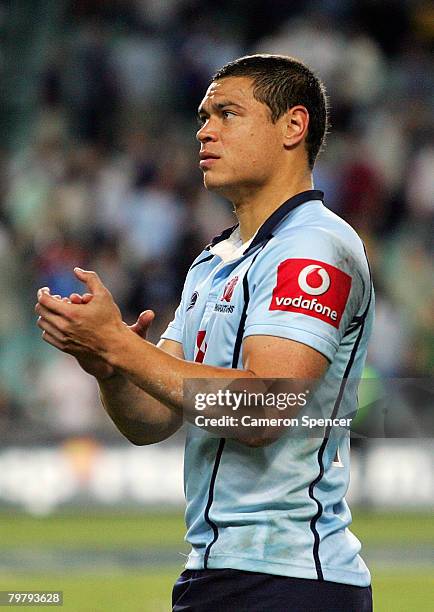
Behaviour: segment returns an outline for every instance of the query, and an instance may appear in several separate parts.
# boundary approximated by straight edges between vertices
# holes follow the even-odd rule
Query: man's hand
[[[71,352],[76,358],[83,370],[92,375],[99,380],[105,380],[115,375],[116,373],[115,369],[103,359],[90,352],[85,352],[75,355]],[[140,314],[136,322],[128,328],[144,339],[146,339],[148,331],[155,316],[154,312],[150,310],[146,310]],[[91,294],[83,294],[87,296]]]
[[[44,324],[45,337],[49,333],[50,343],[60,349],[85,350],[96,354],[104,358],[117,348],[117,344],[126,332],[126,328],[122,321],[121,314],[110,293],[103,284],[95,272],[88,272],[75,267],[74,271],[78,279],[86,284],[93,298],[86,304],[79,304],[53,298],[46,290],[39,290],[36,311],[41,317]]]
[[[97,293],[71,294],[69,298],[62,298],[58,296],[51,296],[49,288],[45,287],[38,291],[38,303],[35,307],[36,312],[40,315],[36,324],[43,330],[42,336],[43,340],[64,352],[73,355],[85,371],[102,381],[116,374],[114,368],[96,351],[89,347],[89,329],[99,310],[107,301],[111,300],[112,314],[116,314],[118,310],[110,295],[96,275],[77,270],[76,274],[79,279],[84,281],[90,289],[95,288]],[[146,310],[140,314],[136,322],[130,326],[123,325],[144,339],[155,316],[152,310]],[[73,335],[74,331],[73,325],[80,325],[82,320],[81,316],[77,316],[71,317],[71,307],[84,306],[89,309],[93,300],[97,299],[100,294],[101,297],[89,317],[84,316],[85,325],[81,327],[81,334],[77,342]],[[67,304],[69,309],[59,307]],[[80,308],[80,314],[82,315],[84,309]],[[86,275],[91,275],[91,279]],[[101,288],[105,290],[105,295]]]

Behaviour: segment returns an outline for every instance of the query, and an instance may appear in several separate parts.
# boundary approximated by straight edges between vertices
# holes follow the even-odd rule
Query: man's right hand
[[[93,376],[99,380],[105,380],[115,375],[116,371],[112,366],[99,357],[87,351],[69,349],[64,351],[76,358],[79,364],[84,371]],[[131,330],[144,339],[146,339],[148,331],[155,317],[155,313],[151,310],[145,310],[139,316],[136,322],[132,325],[127,327]],[[72,293],[69,298],[61,298],[61,296],[53,296],[53,297],[76,304],[86,304],[90,302],[94,295],[87,293],[81,295],[77,293]]]

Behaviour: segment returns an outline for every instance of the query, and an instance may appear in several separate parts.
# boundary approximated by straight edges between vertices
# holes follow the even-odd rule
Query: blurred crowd
[[[0,70],[11,75],[10,62],[15,61],[18,71],[2,95],[12,121],[4,117],[0,169],[0,432],[2,438],[55,440],[67,436],[91,433],[118,439],[98,402],[96,386],[69,358],[41,342],[33,310],[36,288],[47,285],[62,296],[81,289],[71,270],[77,265],[97,271],[121,308],[125,321],[131,323],[144,308],[154,308],[157,316],[151,335],[155,341],[173,315],[189,264],[211,238],[235,222],[229,204],[204,190],[198,163],[198,144],[195,140],[197,106],[213,73],[226,62],[247,53],[261,52],[290,54],[307,62],[324,80],[331,100],[331,134],[315,170],[315,186],[326,193],[326,205],[353,225],[365,241],[372,266],[377,296],[377,317],[369,355],[370,372],[386,377],[431,377],[434,367],[433,225],[434,221],[433,67],[430,53],[434,38],[433,11],[428,2],[413,0],[328,0],[294,3],[283,0],[247,0],[211,2],[207,0],[63,1],[42,3],[45,12],[44,31],[31,14],[41,3],[30,3],[28,11],[12,15],[14,3],[0,2],[0,25],[16,57],[1,53]],[[29,36],[17,36],[25,26]]]

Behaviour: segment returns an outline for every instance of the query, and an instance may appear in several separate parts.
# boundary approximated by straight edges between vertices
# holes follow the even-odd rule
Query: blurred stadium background
[[[433,227],[434,213],[433,68],[434,10],[426,0],[241,0],[212,2],[208,0],[1,0],[0,5],[1,48],[0,243],[0,589],[63,589],[66,611],[168,611],[171,587],[183,564],[182,433],[156,447],[137,448],[124,441],[99,406],[95,384],[72,360],[41,342],[33,311],[36,288],[45,285],[64,295],[78,289],[71,270],[76,264],[99,271],[129,323],[146,307],[158,312],[151,336],[155,341],[172,316],[187,268],[204,243],[234,221],[229,205],[202,189],[195,138],[195,111],[212,73],[225,62],[250,52],[279,52],[301,57],[322,75],[331,98],[332,135],[316,169],[316,187],[325,190],[327,204],[356,228],[367,244],[377,290],[377,318],[365,377],[386,389],[390,420],[402,422],[391,439],[355,439],[351,492],[355,531],[364,544],[364,556],[372,568],[376,611],[431,611],[434,598],[433,520],[434,481],[432,432],[417,426],[405,396],[392,397],[396,380],[419,380],[418,407],[432,415],[432,378],[434,362]],[[373,385],[360,401],[371,414],[379,409]],[[410,426],[413,436],[400,440]]]

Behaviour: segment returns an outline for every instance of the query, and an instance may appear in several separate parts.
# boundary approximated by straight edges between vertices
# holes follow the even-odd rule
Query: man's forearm
[[[165,439],[177,430],[181,423],[181,419],[165,406],[138,387],[122,374],[116,374],[104,380],[98,380],[101,400],[106,411],[117,427],[132,443],[140,445],[151,444]]]
[[[149,394],[182,422],[184,419],[194,423],[198,414],[211,417],[215,417],[222,410],[217,408],[208,406],[202,411],[198,413],[193,401],[186,401],[184,396],[185,382],[192,379],[227,380],[229,384],[238,379],[258,378],[252,372],[245,370],[217,367],[184,360],[169,354],[131,333],[126,330],[118,342],[113,354],[104,355],[108,362],[135,385],[144,391],[145,395]],[[220,428],[204,427],[210,431],[220,434]],[[230,437],[237,437],[232,429]]]
[[[209,388],[212,394],[221,388],[230,393],[243,391],[245,387],[258,392],[268,391],[277,392],[274,379],[266,380],[254,370],[226,368],[188,361],[166,353],[148,342],[126,331],[118,339],[112,353],[108,350],[104,356],[110,364],[125,375],[129,380],[169,408],[175,415],[219,436],[231,438],[250,446],[261,446],[271,443],[286,431],[287,427],[280,423],[274,425],[271,418],[283,416],[276,406],[258,405],[254,415],[270,417],[270,426],[261,424],[253,427],[245,427],[241,420],[237,422],[212,423],[214,417],[233,413],[223,409],[220,404],[208,403],[199,409],[195,404],[194,384],[188,386],[190,392],[184,397],[185,383],[194,379],[204,379],[201,385],[201,392]],[[285,391],[291,390],[292,394],[312,388],[312,380],[280,377],[286,384]],[[300,405],[290,406],[285,415],[291,417],[297,415]],[[243,409],[252,414],[250,406],[241,406],[236,416],[240,416]],[[205,423],[197,424],[197,415],[211,419]],[[313,379],[317,378],[317,374],[311,374]]]
[[[209,379],[225,379],[229,381],[240,378],[257,378],[251,371],[205,365],[181,359],[167,353],[150,343],[125,330],[115,350],[104,355],[105,359],[132,382],[160,402],[164,404],[181,417],[184,410],[184,383],[189,380],[198,378]]]

